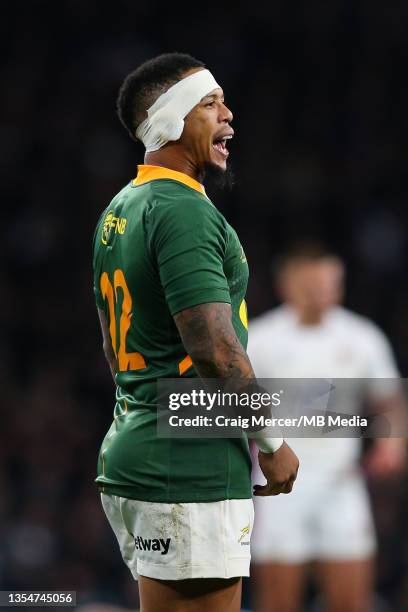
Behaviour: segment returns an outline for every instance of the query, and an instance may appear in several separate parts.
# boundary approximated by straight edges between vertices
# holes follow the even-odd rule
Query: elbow
[[[224,346],[203,351],[201,350],[196,350],[190,351],[190,356],[197,371],[202,378],[223,378],[231,375],[231,367],[236,360],[236,356],[232,347],[228,347],[224,345]]]
[[[193,363],[196,368],[205,367],[211,366],[211,365],[216,363],[216,356],[210,352],[197,350],[191,350],[189,354]]]

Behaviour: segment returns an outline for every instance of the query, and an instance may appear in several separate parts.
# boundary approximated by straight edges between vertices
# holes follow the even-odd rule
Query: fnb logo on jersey
[[[119,217],[115,217],[112,211],[109,211],[106,216],[104,220],[101,238],[102,243],[107,246],[109,239],[111,230],[114,229],[114,232],[123,235],[125,231],[127,220],[126,218]]]
[[[157,539],[146,539],[140,536],[134,536],[136,550],[160,551],[162,555],[166,555],[168,553],[171,541],[171,537],[165,540],[161,538]]]

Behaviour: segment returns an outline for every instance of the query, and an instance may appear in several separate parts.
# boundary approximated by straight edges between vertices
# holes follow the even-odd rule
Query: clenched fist
[[[265,453],[259,450],[258,458],[260,467],[267,481],[266,485],[254,485],[254,490],[253,492],[255,496],[266,496],[277,495],[281,493],[287,494],[291,492],[296,479],[299,466],[299,461],[296,455],[284,441],[280,448],[275,453]]]

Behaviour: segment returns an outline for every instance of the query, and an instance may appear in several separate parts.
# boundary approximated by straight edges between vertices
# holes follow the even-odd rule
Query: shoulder
[[[132,188],[132,182],[129,182],[115,195],[106,209],[104,213],[108,213],[109,211],[114,209],[120,205],[122,208],[128,202],[132,201],[134,197],[134,191]]]
[[[149,205],[146,212],[146,221],[154,226],[166,224],[180,231],[194,230],[200,232],[208,228],[212,231],[218,231],[227,234],[228,228],[225,218],[205,195],[176,181],[164,180],[150,183]]]
[[[369,345],[388,342],[385,334],[379,326],[369,318],[342,307],[337,307],[332,313],[332,320],[339,330],[346,334],[351,335],[354,339]]]
[[[113,211],[115,207],[119,205],[132,198],[132,194],[131,183],[126,184],[112,199],[100,215],[98,220],[98,224],[103,220],[104,220],[106,216],[109,212]]]
[[[132,196],[131,183],[128,183],[116,194],[110,202],[108,206],[103,210],[98,219],[96,225],[93,240],[94,247],[98,233],[106,231],[110,226],[110,224],[115,214],[115,209],[120,205],[124,205]]]
[[[133,189],[145,188],[149,190],[151,198],[158,204],[166,205],[174,208],[181,207],[185,207],[190,205],[197,206],[204,203],[209,208],[213,208],[218,212],[206,195],[178,181],[169,179],[162,179],[149,182]]]

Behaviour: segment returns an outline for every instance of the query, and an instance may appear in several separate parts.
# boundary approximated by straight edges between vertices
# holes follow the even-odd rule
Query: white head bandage
[[[148,116],[137,128],[136,135],[144,144],[147,152],[156,151],[170,141],[175,141],[180,138],[184,128],[184,118],[203,98],[219,87],[210,71],[205,69],[197,72],[179,81],[160,96],[148,110]]]

